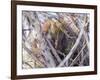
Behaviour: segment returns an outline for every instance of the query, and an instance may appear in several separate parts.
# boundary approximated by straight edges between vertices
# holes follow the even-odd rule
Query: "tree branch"
[[[80,51],[73,61],[70,65],[71,67],[73,65],[81,53],[86,46],[86,44],[85,44]]]
[[[42,62],[38,59],[36,58],[38,57],[35,57],[34,53],[25,46],[25,44],[23,44],[23,48],[32,56],[33,60],[34,60],[38,61],[41,65],[45,66],[49,66],[48,65]]]
[[[61,60],[59,56],[54,48],[51,43],[47,38],[45,38],[51,49],[53,54],[59,63],[61,62]]]
[[[63,66],[64,64],[71,56],[76,49],[81,39],[82,35],[84,31],[84,27],[83,29],[82,27],[79,35],[74,45],[68,54],[65,58],[58,66],[59,67]]]

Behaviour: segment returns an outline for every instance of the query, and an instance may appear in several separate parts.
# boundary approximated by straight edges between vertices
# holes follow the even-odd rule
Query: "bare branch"
[[[86,58],[87,57],[89,56],[87,52],[82,59],[79,65],[80,66],[81,66]]]
[[[74,64],[81,53],[86,46],[86,44],[85,44],[80,51],[73,61],[70,65],[71,66]]]
[[[67,56],[65,54],[58,50],[57,51],[58,53],[64,57]]]
[[[59,56],[54,48],[49,40],[46,38],[46,40],[48,43],[51,49],[53,54],[59,63],[61,62],[61,60]]]
[[[24,62],[23,60],[23,64],[25,64],[29,66],[30,68],[34,68],[27,62]]]
[[[49,65],[42,62],[35,56],[33,52],[26,47],[24,43],[23,45],[23,47],[32,57],[32,59],[38,61],[41,65],[46,66],[47,66]]]
[[[65,58],[58,66],[59,67],[64,65],[64,64],[71,56],[76,49],[81,39],[82,35],[84,31],[84,28],[82,28],[78,37],[74,45],[68,54]]]

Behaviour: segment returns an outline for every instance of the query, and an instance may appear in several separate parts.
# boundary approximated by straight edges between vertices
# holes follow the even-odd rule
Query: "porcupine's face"
[[[51,25],[50,19],[46,19],[48,20],[45,20],[42,26],[42,30],[45,34],[46,33],[48,32]]]

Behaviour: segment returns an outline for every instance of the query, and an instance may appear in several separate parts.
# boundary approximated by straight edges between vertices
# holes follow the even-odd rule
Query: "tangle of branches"
[[[23,58],[22,65],[23,69],[36,68],[45,68],[54,67],[58,67],[83,66],[88,66],[89,64],[89,23],[89,14],[81,13],[76,13],[58,12],[52,12],[34,11],[23,11],[22,14],[22,50],[23,48],[22,53]]]

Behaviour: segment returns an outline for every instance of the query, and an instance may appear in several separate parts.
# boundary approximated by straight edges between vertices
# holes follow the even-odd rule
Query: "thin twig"
[[[65,54],[58,50],[57,51],[58,53],[64,57],[67,56]]]
[[[79,65],[80,66],[81,66],[86,58],[87,57],[89,56],[87,52],[82,59]]]
[[[23,60],[23,64],[25,64],[29,66],[30,68],[34,68],[27,62],[24,62]]]

